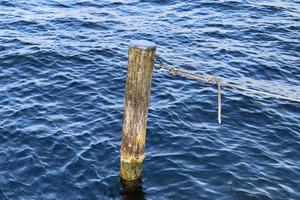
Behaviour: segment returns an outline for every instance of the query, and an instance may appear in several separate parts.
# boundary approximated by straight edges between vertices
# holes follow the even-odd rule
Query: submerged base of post
[[[124,199],[144,199],[145,195],[145,192],[144,194],[142,185],[141,180],[131,181],[127,181],[121,178],[120,177],[121,186],[122,184],[122,189],[121,193]]]
[[[139,181],[142,175],[142,171],[144,156],[137,158],[132,157],[126,158],[126,157],[121,155],[120,174],[122,179],[128,181]]]
[[[142,174],[143,160],[137,159],[124,159],[121,155],[120,177],[120,181],[122,185],[122,196],[126,199],[144,199],[144,193],[142,187],[142,177],[141,179]]]

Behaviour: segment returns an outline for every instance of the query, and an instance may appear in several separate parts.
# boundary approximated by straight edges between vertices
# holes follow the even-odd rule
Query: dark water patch
[[[11,26],[15,28],[27,28],[29,26],[34,26],[38,24],[38,23],[34,21],[24,20],[17,20],[19,21],[9,22],[9,26]]]
[[[218,1],[214,2],[178,1],[94,1],[60,2],[56,1],[38,2],[0,2],[1,29],[0,36],[0,199],[293,199],[300,197],[299,184],[299,108],[298,104],[249,94],[241,94],[240,91],[222,88],[222,125],[217,125],[217,95],[215,87],[155,70],[153,80],[147,135],[146,156],[142,185],[137,192],[127,193],[119,179],[119,157],[128,47],[130,40],[139,39],[151,40],[157,43],[157,52],[162,62],[204,74],[217,75],[222,78],[243,85],[297,96],[299,79],[298,10],[296,2]]]
[[[74,6],[81,7],[91,7],[100,8],[104,8],[108,7],[113,6],[117,7],[127,5],[132,3],[128,2],[120,2],[116,1],[116,2],[105,3],[101,3],[86,1],[81,1],[83,2],[78,2],[74,3]]]
[[[205,2],[197,3],[195,7],[194,5],[193,8],[199,8],[203,7],[214,8],[218,10],[219,9],[225,10],[232,11],[239,9],[243,9],[248,7],[247,3],[243,3],[238,1],[225,1],[223,2]]]
[[[17,6],[13,3],[9,1],[1,1],[0,4],[1,6],[10,7],[14,7]]]
[[[285,13],[288,8],[287,8],[283,6],[281,6],[277,4],[271,5],[273,4],[259,4],[256,6],[252,6],[252,9],[250,9],[260,15],[265,15],[267,14],[274,15],[272,14],[277,15],[283,13]]]

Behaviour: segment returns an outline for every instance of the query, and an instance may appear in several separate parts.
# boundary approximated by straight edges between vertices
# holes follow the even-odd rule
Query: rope
[[[216,84],[218,89],[218,123],[221,124],[221,87],[227,87],[240,90],[246,91],[250,93],[259,94],[274,98],[286,100],[300,103],[300,99],[272,93],[259,90],[250,88],[236,84],[223,81],[220,79],[214,76],[206,76],[184,70],[181,69],[175,66],[168,67],[162,64],[163,63],[159,60],[155,60],[159,65],[158,69],[162,69],[166,71],[175,76],[178,75],[187,78],[199,81],[203,83],[214,84]]]
[[[222,110],[221,103],[221,83],[219,80],[217,84],[218,88],[218,123],[221,124],[221,108]]]

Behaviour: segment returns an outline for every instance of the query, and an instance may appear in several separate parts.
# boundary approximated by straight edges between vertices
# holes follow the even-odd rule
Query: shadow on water
[[[127,181],[121,178],[120,177],[120,181],[122,186],[121,194],[124,200],[144,200],[145,198],[145,194],[143,191],[142,183],[141,180],[135,181]]]

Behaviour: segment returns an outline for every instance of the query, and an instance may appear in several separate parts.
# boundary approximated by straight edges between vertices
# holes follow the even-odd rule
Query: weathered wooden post
[[[147,122],[147,118],[150,95],[151,86],[155,55],[156,47],[154,43],[146,41],[136,41],[130,45],[128,55],[128,67],[125,97],[125,103],[123,124],[122,135],[120,175],[123,180],[130,181],[137,181],[141,179],[143,162],[145,155],[145,145]]]

